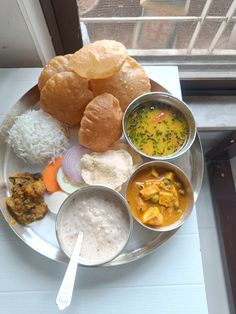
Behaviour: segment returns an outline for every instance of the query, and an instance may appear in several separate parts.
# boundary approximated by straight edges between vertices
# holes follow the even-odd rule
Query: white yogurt
[[[62,246],[68,255],[72,253],[76,240],[79,231],[83,231],[84,234],[81,251],[81,263],[88,265],[102,264],[114,258],[122,249],[125,245],[128,239],[130,230],[129,216],[121,201],[114,196],[105,191],[92,191],[90,190],[80,194],[78,200],[76,197],[70,201],[67,208],[64,211],[58,231],[58,235],[61,241]]]

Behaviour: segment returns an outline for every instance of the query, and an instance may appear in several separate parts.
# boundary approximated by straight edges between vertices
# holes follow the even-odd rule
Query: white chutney
[[[87,265],[93,265],[102,264],[111,260],[119,254],[126,244],[128,240],[130,232],[130,218],[127,210],[121,200],[106,190],[93,190],[85,190],[77,196],[72,197],[64,211],[58,229],[58,234],[62,247],[67,254],[67,255],[71,256],[77,237],[79,231],[82,231],[84,234],[80,256],[81,256],[80,263]]]

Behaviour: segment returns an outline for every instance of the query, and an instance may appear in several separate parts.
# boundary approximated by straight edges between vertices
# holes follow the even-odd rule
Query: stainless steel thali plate
[[[11,228],[26,244],[39,253],[53,260],[60,262],[68,262],[68,259],[60,249],[56,238],[55,229],[55,215],[49,213],[41,220],[33,223],[27,226],[22,226],[15,222],[9,214],[5,204],[5,198],[9,194],[8,177],[18,171],[22,172],[26,171],[31,172],[37,172],[43,170],[39,168],[32,168],[16,157],[9,146],[5,143],[8,136],[8,131],[13,124],[16,117],[24,112],[37,106],[39,102],[39,92],[36,85],[24,95],[13,107],[11,111],[2,123],[0,130],[0,209],[5,219]],[[173,236],[176,231],[164,232],[159,233],[145,229],[134,221],[134,229],[129,243],[124,252],[111,262],[104,266],[112,266],[119,265],[131,262],[143,257],[155,250],[163,243]],[[198,133],[190,150],[183,155],[171,161],[183,169],[188,176],[193,186],[195,202],[200,191],[203,176],[204,162],[201,144]],[[156,82],[152,81],[152,91],[167,91]]]

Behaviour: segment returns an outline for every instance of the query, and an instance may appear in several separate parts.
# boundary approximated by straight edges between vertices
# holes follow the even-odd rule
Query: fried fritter
[[[44,217],[48,210],[47,206],[44,202],[44,194],[46,191],[46,187],[41,177],[42,176],[38,174],[22,173],[18,173],[13,176],[9,177],[9,179],[12,183],[11,196],[7,197],[6,202],[8,210],[16,221],[21,224],[24,225],[31,223]]]
[[[96,96],[106,92],[111,94],[115,96],[119,100],[122,111],[126,111],[125,110],[129,103],[137,97],[145,93],[150,92],[151,88],[150,81],[146,73],[141,65],[137,61],[132,58],[128,56],[124,64],[121,69],[112,76],[108,78],[91,80],[90,82],[94,95]]]
[[[99,40],[84,46],[84,47],[79,50],[71,57],[70,61],[72,65],[74,71],[84,78],[93,79],[107,78],[111,76],[121,68],[126,59],[127,55],[127,50],[123,44],[114,40]]]
[[[73,54],[66,54],[68,55],[61,56],[57,56],[53,58],[46,64],[39,77],[38,82],[38,87],[41,92],[42,89],[46,83],[51,77],[57,73],[72,71],[73,71],[69,61],[72,55]]]
[[[71,72],[63,72],[56,74],[50,78],[42,89],[40,94],[40,98],[41,108],[46,112],[53,116],[56,119],[69,125],[70,126],[74,126],[79,124],[81,120],[86,106],[93,97],[93,93],[89,90],[88,85],[88,80],[81,77],[75,73]]]
[[[85,110],[84,115],[81,121],[81,126],[79,132],[79,140],[80,144],[94,151],[99,152],[104,152],[121,137],[122,132],[122,128],[121,124],[122,120],[122,112],[120,107],[119,102],[112,94],[105,93],[94,98],[87,106]]]

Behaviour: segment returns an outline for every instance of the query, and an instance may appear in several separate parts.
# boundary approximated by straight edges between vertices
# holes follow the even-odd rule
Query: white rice
[[[53,160],[56,156],[61,155],[64,150],[68,148],[69,144],[68,138],[62,125],[50,115],[40,110],[32,110],[17,117],[15,122],[11,129],[8,131],[9,136],[7,140],[8,143],[12,148],[17,156],[21,158],[25,161],[33,165],[38,165]]]

